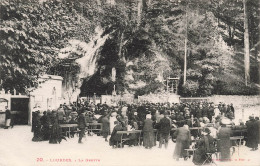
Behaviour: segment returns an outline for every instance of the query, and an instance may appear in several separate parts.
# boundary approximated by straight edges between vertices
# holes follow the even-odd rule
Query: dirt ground
[[[84,140],[84,144],[78,144],[77,141],[78,137],[68,139],[67,141],[62,141],[61,144],[50,144],[47,142],[32,142],[31,140],[33,136],[30,126],[16,126],[12,129],[0,129],[0,166],[72,166],[84,165],[95,166],[133,166],[167,166],[180,165],[184,166],[193,165],[192,159],[188,159],[188,161],[184,161],[181,158],[178,162],[173,159],[173,153],[175,145],[171,140],[167,149],[159,149],[157,141],[157,146],[150,150],[143,147],[130,147],[126,146],[122,149],[112,149],[103,138],[95,135],[93,136],[87,136]],[[260,150],[254,151],[249,151],[251,150],[243,145],[235,148],[235,153],[233,154],[230,162],[225,162],[215,161],[217,165],[232,165],[236,166],[241,165],[241,166],[248,165],[248,166],[255,165],[255,166],[260,165]],[[252,107],[237,108],[235,122],[242,117],[242,111],[244,108],[244,120],[247,120],[249,115],[254,114],[259,116],[260,106],[250,106]]]

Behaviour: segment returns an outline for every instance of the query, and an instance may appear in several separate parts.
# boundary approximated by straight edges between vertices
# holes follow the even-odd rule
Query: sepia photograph
[[[202,165],[225,166],[260,166],[260,119],[260,0],[0,0],[0,166],[191,166]]]

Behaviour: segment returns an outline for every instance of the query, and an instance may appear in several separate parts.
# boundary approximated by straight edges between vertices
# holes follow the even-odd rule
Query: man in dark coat
[[[57,110],[58,117],[58,121],[60,124],[63,123],[63,117],[65,116],[65,112],[62,104],[60,104],[60,106]]]
[[[84,114],[84,110],[82,110],[78,118],[78,127],[80,131],[79,134],[79,138],[78,143],[83,143],[82,140],[83,137],[85,133],[85,130],[87,126],[86,120]]]
[[[214,108],[215,110],[214,105],[215,104],[211,103],[210,107],[209,107],[207,116],[210,121],[211,122],[212,122],[212,118],[214,115]]]
[[[203,108],[201,104],[200,104],[198,108],[197,106],[196,113],[196,118],[198,118],[198,119],[202,117],[202,110]]]
[[[259,117],[255,117],[256,123],[257,127],[256,125],[257,130],[258,142],[259,145],[260,143],[260,122]]]
[[[171,123],[168,117],[168,113],[166,111],[164,114],[164,117],[160,120],[159,125],[159,133],[160,135],[159,148],[163,147],[162,146],[163,141],[164,141],[165,147],[166,149],[168,145],[168,141],[171,128]]]
[[[208,113],[208,106],[209,105],[205,104],[202,109],[202,117],[207,117]]]
[[[219,140],[218,144],[218,148],[220,152],[220,160],[223,161],[229,161],[230,159],[230,148],[231,146],[230,137],[232,133],[231,132],[231,128],[226,127],[227,122],[226,124],[223,124],[223,122],[221,122],[221,127],[217,135]]]
[[[107,138],[110,132],[110,122],[107,114],[106,116],[105,116],[101,119],[102,127],[102,132],[101,130],[103,137],[104,137],[106,142],[108,141]]]
[[[246,122],[247,130],[247,139],[246,146],[250,148],[252,148],[252,150],[256,150],[258,147],[258,140],[257,131],[256,131],[258,127],[257,128],[257,124],[256,124],[253,116],[250,116],[249,119],[250,120]]]
[[[190,130],[188,129],[188,125],[185,125],[181,127],[176,130],[174,134],[174,137],[176,137],[176,144],[173,156],[173,158],[177,160],[178,162],[179,158],[183,158],[182,157],[186,160],[187,156],[187,154],[184,149],[188,149],[191,143],[191,139]]]
[[[230,104],[230,108],[233,113],[234,114],[235,114],[235,110],[232,103]]]

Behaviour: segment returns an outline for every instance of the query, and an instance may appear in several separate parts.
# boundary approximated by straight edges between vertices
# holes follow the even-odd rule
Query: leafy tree
[[[1,1],[0,34],[1,35],[0,46],[1,54],[0,58],[1,63],[0,67],[1,73],[1,79],[3,82],[2,87],[12,90],[14,88],[20,92],[24,92],[27,87],[34,86],[37,81],[37,77],[42,74],[47,72],[52,66],[56,64],[58,60],[57,57],[59,50],[67,44],[69,39],[76,38],[84,41],[88,41],[93,29],[94,24],[80,14],[68,3],[57,1],[48,1],[41,3],[36,0],[26,1],[28,2],[16,0],[10,1],[3,0]]]

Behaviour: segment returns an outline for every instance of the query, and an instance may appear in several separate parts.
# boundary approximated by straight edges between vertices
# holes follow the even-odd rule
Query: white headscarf
[[[151,119],[151,114],[147,114],[146,117],[146,119]]]

